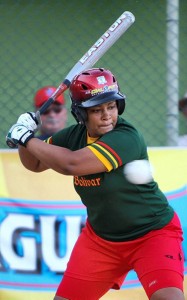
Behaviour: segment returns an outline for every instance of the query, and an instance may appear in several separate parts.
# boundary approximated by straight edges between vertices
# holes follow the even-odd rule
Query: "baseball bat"
[[[68,89],[70,85],[72,80],[76,75],[85,70],[90,68],[95,65],[95,64],[120,37],[135,21],[135,17],[130,11],[125,11],[109,28],[93,45],[83,56],[73,67],[67,75],[62,83],[58,87],[54,93],[51,96],[42,106],[39,110],[41,114],[46,111],[49,106],[56,100],[58,96]]]
[[[82,57],[73,67],[67,75],[64,80],[57,88],[47,101],[43,104],[39,110],[40,114],[44,113],[47,109],[58,97],[61,94],[68,89],[70,85],[73,78],[78,74],[83,71],[92,67],[107,51],[121,36],[135,21],[135,17],[130,11],[125,11],[109,28],[93,45]],[[17,146],[13,141],[7,138],[6,143],[11,148],[16,148]]]

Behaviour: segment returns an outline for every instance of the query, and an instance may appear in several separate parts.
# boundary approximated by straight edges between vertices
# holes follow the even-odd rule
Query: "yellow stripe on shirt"
[[[101,154],[98,150],[91,146],[87,146],[96,156],[104,165],[107,169],[108,172],[110,172],[113,168],[112,164],[108,161],[106,157]]]
[[[97,143],[93,144],[95,145],[95,147],[99,148],[104,152],[106,153],[109,158],[110,156],[110,158],[113,163],[115,167],[113,168],[115,169],[119,166],[117,161],[114,157],[114,156],[110,154],[110,152],[106,150],[107,149],[103,147]]]

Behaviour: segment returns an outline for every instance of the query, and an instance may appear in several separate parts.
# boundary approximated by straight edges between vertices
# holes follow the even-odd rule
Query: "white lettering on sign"
[[[27,215],[19,215],[9,214],[4,220],[1,224],[0,229],[0,233],[1,255],[6,261],[11,269],[18,270],[31,271],[36,270],[36,249],[35,242],[33,238],[21,237],[19,242],[21,243],[23,250],[23,256],[18,256],[13,246],[14,233],[18,229],[26,230],[28,231],[34,229],[34,220],[33,216]]]
[[[63,216],[59,221],[59,216],[47,215],[38,216],[23,214],[15,214],[9,213],[6,218],[4,218],[0,225],[0,254],[1,260],[0,265],[1,269],[6,269],[7,267],[18,272],[32,272],[39,273],[41,272],[40,267],[39,260],[44,263],[48,267],[50,271],[63,273],[65,271],[68,260],[73,247],[80,233],[81,227],[83,225],[81,216]],[[63,230],[59,229],[63,226]],[[63,233],[61,237],[61,232]]]
[[[64,271],[66,268],[67,263],[69,259],[72,249],[80,233],[81,219],[81,217],[77,216],[72,217],[68,216],[64,217],[64,218],[66,222],[67,232],[66,239],[64,242],[66,246],[66,252],[64,257],[62,258],[58,257],[56,253],[55,240],[55,226],[56,220],[55,216],[43,216],[40,218],[41,222],[41,228],[42,244],[42,248],[43,258],[45,262],[51,271],[57,272]]]

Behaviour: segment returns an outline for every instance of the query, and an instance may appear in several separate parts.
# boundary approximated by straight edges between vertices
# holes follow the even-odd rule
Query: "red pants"
[[[67,268],[62,281],[59,286],[57,291],[57,295],[72,300],[96,300],[103,296],[110,288],[119,289],[123,282],[127,274],[131,269],[135,270],[142,285],[149,299],[153,293],[162,288],[169,287],[176,287],[183,290],[184,260],[181,243],[183,239],[180,222],[176,214],[171,222],[163,228],[159,230],[155,230],[150,232],[144,236],[135,240],[126,242],[112,242],[104,240],[96,235],[88,222],[79,237],[72,252]]]

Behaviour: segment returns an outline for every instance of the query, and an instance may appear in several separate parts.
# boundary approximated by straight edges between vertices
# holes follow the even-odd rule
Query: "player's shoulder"
[[[120,130],[124,132],[124,131],[126,132],[130,132],[138,134],[139,132],[134,125],[127,121],[121,117],[118,117],[118,122],[117,120],[116,128],[114,129],[119,130]]]
[[[71,141],[76,141],[80,139],[80,137],[86,134],[85,131],[86,131],[84,126],[83,125],[75,124],[76,125],[71,125],[61,130],[53,135],[50,139],[49,143],[57,145],[64,147],[69,147],[69,146],[71,143]]]
[[[127,121],[121,117],[119,117],[116,126],[115,130],[117,134],[116,133],[116,138],[117,138],[124,139],[130,143],[130,141],[133,141],[137,143],[138,145],[139,143],[141,144],[145,147],[146,145],[145,140],[141,131],[136,128],[133,124]],[[119,136],[120,134],[120,138]]]

